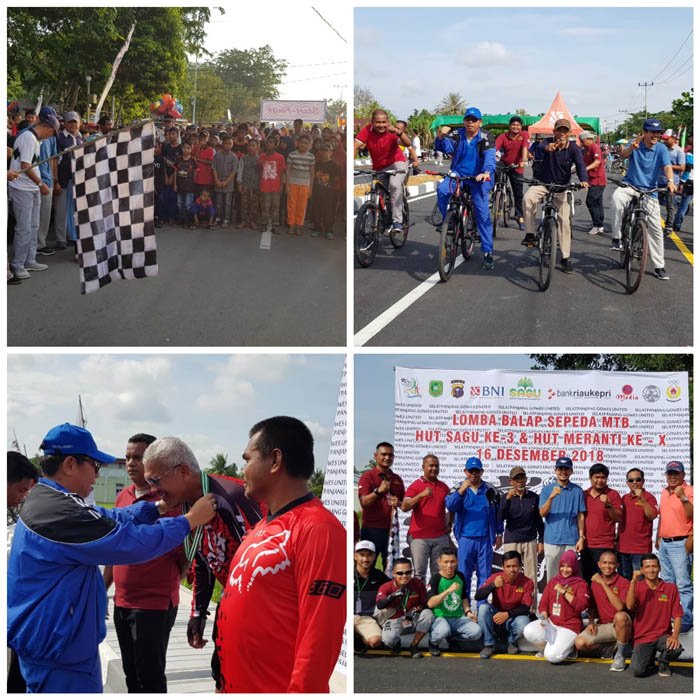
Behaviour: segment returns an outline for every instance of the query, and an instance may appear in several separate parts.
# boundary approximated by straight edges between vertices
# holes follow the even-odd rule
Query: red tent
[[[537,134],[545,134],[552,135],[554,131],[554,125],[558,119],[567,119],[571,125],[571,134],[576,136],[584,130],[576,121],[563,99],[560,92],[557,92],[555,99],[547,112],[541,119],[527,128],[528,134],[531,136]]]

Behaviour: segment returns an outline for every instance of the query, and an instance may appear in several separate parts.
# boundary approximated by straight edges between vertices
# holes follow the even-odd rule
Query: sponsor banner
[[[260,121],[267,122],[291,122],[297,119],[301,119],[305,122],[316,123],[324,123],[326,120],[326,102],[322,100],[321,101],[299,100],[270,100],[262,99],[260,109]]]
[[[322,502],[340,521],[347,528],[347,402],[346,363],[343,368],[339,392],[338,402],[324,481],[322,496]],[[347,676],[347,624],[346,624],[341,651],[334,671]]]
[[[574,463],[572,481],[585,489],[589,488],[588,468],[601,461],[610,469],[609,486],[624,495],[628,491],[624,475],[634,466],[645,471],[645,489],[658,497],[665,483],[664,468],[667,461],[680,460],[690,472],[688,373],[633,373],[590,371],[435,370],[395,367],[395,462],[393,468],[408,485],[421,475],[422,457],[431,452],[440,459],[440,479],[452,487],[464,480],[464,464],[469,457],[479,457],[484,465],[483,479],[505,493],[509,487],[509,472],[515,465],[526,469],[529,488],[539,493],[542,486],[554,480],[554,463],[559,456],[569,456]],[[402,518],[403,537],[409,517]]]

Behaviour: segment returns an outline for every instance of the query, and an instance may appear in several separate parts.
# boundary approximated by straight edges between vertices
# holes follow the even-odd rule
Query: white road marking
[[[372,338],[398,317],[402,313],[440,282],[439,272],[432,275],[432,276],[425,280],[372,321],[354,336],[354,344],[359,347],[365,344]],[[455,269],[465,261],[460,253],[455,262]]]
[[[267,230],[262,232],[260,245],[260,249],[269,250],[271,249],[271,245],[272,231]]]

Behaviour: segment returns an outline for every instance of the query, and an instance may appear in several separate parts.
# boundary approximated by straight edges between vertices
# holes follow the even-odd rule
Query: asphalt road
[[[49,270],[31,273],[33,277],[16,286],[8,286],[8,346],[346,346],[346,244],[344,224],[336,224],[335,240],[311,237],[308,231],[302,236],[271,235],[270,249],[261,249],[262,234],[249,230],[225,229],[192,231],[181,228],[157,228],[159,276],[137,280],[117,280],[90,295],[80,295],[79,270],[71,249],[38,260],[49,265]]]
[[[568,661],[555,665],[533,656],[526,658],[500,658],[496,656],[490,659],[447,657],[412,659],[406,654],[396,658],[388,655],[354,654],[354,693],[369,693],[557,693],[561,696],[572,694],[597,693],[642,693],[646,694],[667,693],[693,693],[693,667],[672,664],[672,677],[662,678],[655,674],[645,678],[635,678],[628,669],[619,673],[609,672],[609,662],[586,660]]]
[[[591,224],[583,190],[576,195],[582,204],[576,207],[572,233],[572,260],[576,274],[563,274],[558,264],[549,290],[541,293],[537,284],[537,251],[520,246],[523,233],[513,226],[499,229],[494,248],[495,270],[481,270],[482,255],[478,247],[473,258],[456,268],[448,284],[437,280],[438,233],[427,221],[435,202],[435,194],[423,195],[410,200],[411,224],[407,245],[395,251],[386,236],[381,241],[373,266],[362,270],[355,262],[354,283],[356,345],[381,346],[688,346],[692,344],[692,266],[672,239],[665,240],[665,262],[670,281],[656,280],[650,259],[641,286],[635,294],[629,295],[624,288],[625,271],[618,267],[619,255],[610,251],[611,197],[616,185],[609,184],[604,195],[606,233],[595,236],[586,235]],[[679,238],[693,255],[692,216],[686,216]]]

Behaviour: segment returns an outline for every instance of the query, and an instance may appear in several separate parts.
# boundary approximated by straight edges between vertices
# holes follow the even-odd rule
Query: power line
[[[347,43],[346,39],[320,14],[316,8],[312,6],[312,10],[335,32],[344,43]]]
[[[347,61],[339,61],[335,62],[316,63],[308,64],[295,64],[286,66],[287,68],[308,67],[315,66],[334,65],[343,64],[347,64]]]
[[[692,63],[686,70],[682,70],[693,58],[692,53],[682,64],[678,66],[676,70],[680,71],[682,72],[678,72],[670,78],[667,79],[658,84],[660,85],[669,83],[675,80],[676,78],[685,73],[692,68]]]
[[[672,62],[678,54],[687,41],[693,33],[692,28],[689,33],[676,52],[670,60],[658,74],[651,80],[656,80],[668,67]]]
[[[659,84],[667,84],[674,81],[689,71],[694,67],[691,65],[683,71],[670,79]]]

